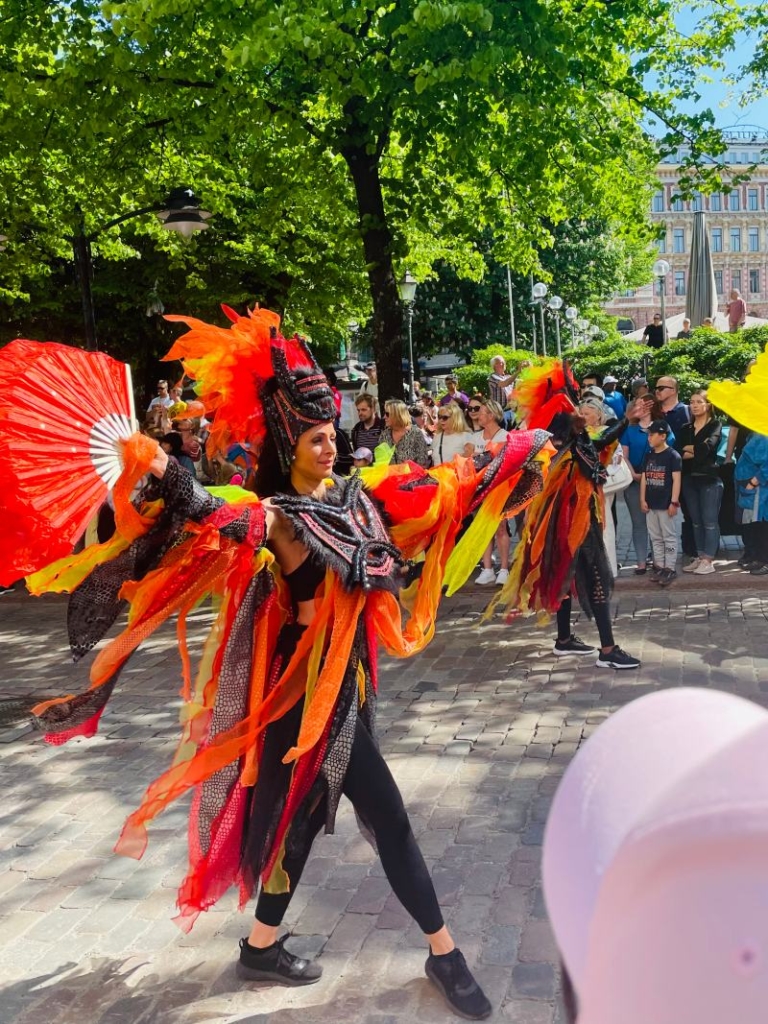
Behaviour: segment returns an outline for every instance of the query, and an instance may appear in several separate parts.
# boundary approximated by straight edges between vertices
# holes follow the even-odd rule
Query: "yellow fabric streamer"
[[[759,355],[743,382],[723,381],[711,383],[707,391],[708,400],[715,406],[725,412],[736,422],[760,434],[768,435],[768,347]]]

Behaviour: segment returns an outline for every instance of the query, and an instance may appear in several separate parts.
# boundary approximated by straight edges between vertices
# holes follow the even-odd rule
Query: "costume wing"
[[[129,367],[102,353],[85,352],[62,344],[15,340],[0,351],[0,490],[4,528],[0,537],[0,584],[8,584],[70,550],[119,478],[123,468],[122,444],[133,432],[134,411]]]
[[[707,396],[711,403],[725,412],[736,422],[761,434],[768,434],[768,347],[758,357],[742,384],[731,381],[713,382],[708,389]]]

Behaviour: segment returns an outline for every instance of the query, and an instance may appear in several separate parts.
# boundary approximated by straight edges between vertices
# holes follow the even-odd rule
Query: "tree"
[[[374,346],[384,392],[399,393],[402,319],[396,286],[397,268],[427,272],[438,258],[465,271],[478,265],[477,241],[486,227],[494,231],[496,257],[524,273],[535,266],[537,251],[553,242],[552,226],[566,220],[573,195],[595,215],[629,223],[642,218],[657,146],[640,124],[650,110],[670,127],[670,144],[706,126],[706,117],[687,121],[674,115],[674,93],[651,92],[644,83],[654,59],[631,54],[666,52],[675,42],[669,4],[659,0],[627,0],[622,4],[513,4],[506,0],[389,0],[284,0],[280,2],[229,0],[76,0],[62,6],[40,0],[7,0],[0,40],[9,56],[3,66],[2,165],[15,152],[20,171],[3,185],[7,207],[28,214],[38,235],[47,234],[38,212],[46,200],[58,228],[72,217],[73,198],[85,185],[95,206],[102,209],[126,177],[155,195],[156,181],[180,175],[205,183],[205,200],[238,221],[227,191],[256,177],[268,191],[300,176],[306,187],[281,234],[310,229],[314,210],[344,209],[326,243],[330,251],[357,238],[370,294]],[[268,224],[257,198],[249,225],[254,232]],[[69,179],[74,154],[80,173]],[[294,268],[303,259],[292,249]]]

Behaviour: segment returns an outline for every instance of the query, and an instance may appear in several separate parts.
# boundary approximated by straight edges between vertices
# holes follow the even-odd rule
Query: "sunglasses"
[[[658,392],[666,390],[673,390],[673,386],[658,386],[654,389],[656,393],[657,392]]]
[[[471,412],[479,412],[482,407],[479,405],[473,406],[469,405],[471,406],[468,406],[468,411]]]
[[[447,421],[451,419],[450,415],[438,415],[438,420],[445,421]]]

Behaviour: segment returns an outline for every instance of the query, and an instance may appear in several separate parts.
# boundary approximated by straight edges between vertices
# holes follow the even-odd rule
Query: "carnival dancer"
[[[544,365],[528,369],[520,379],[513,397],[530,428],[544,426],[552,432],[554,445],[559,451],[541,493],[530,504],[507,582],[489,606],[488,615],[500,605],[527,614],[556,615],[557,635],[553,650],[556,655],[596,656],[596,665],[602,668],[637,669],[641,662],[621,649],[615,642],[609,611],[614,579],[603,537],[604,504],[602,489],[617,440],[626,425],[625,420],[590,433],[575,406],[576,383],[566,365],[557,360],[549,360]],[[587,616],[595,620],[600,639],[600,651],[578,639],[571,631],[572,595],[576,595]]]
[[[93,648],[129,601],[128,625],[93,662],[90,690],[35,707],[36,720],[52,743],[93,733],[122,667],[138,644],[174,613],[178,613],[186,698],[182,739],[172,767],[149,786],[139,809],[129,816],[116,849],[140,857],[147,844],[146,824],[174,799],[192,789],[189,872],[178,893],[179,923],[185,930],[232,885],[238,886],[242,907],[261,885],[253,928],[240,945],[239,969],[246,978],[304,985],[319,980],[321,967],[287,951],[277,933],[319,831],[332,832],[340,796],[346,794],[373,839],[393,890],[424,932],[430,949],[425,971],[456,1013],[471,1019],[485,1019],[492,1009],[448,931],[396,784],[377,747],[374,728],[378,642],[392,655],[404,657],[423,649],[434,633],[437,606],[450,555],[454,582],[466,577],[502,515],[512,515],[540,490],[549,447],[545,431],[516,432],[499,450],[428,471],[412,464],[373,467],[345,479],[333,476],[336,411],[328,384],[301,340],[281,337],[277,315],[259,309],[246,318],[230,312],[230,331],[187,319],[189,328],[167,357],[182,360],[209,412],[216,410],[210,443],[223,451],[235,435],[259,450],[256,496],[229,504],[205,490],[150,439],[135,435],[126,445],[125,460],[134,476],[148,468],[157,481],[140,511],[117,508],[118,535],[100,549],[73,556],[29,578],[31,591],[71,590],[69,621],[72,650],[81,655]],[[208,594],[216,599],[217,615],[193,682],[183,638],[186,613]],[[419,577],[401,593],[406,563],[421,557]],[[456,543],[463,518],[475,509],[475,530]],[[132,515],[132,536],[120,536],[121,522]]]

